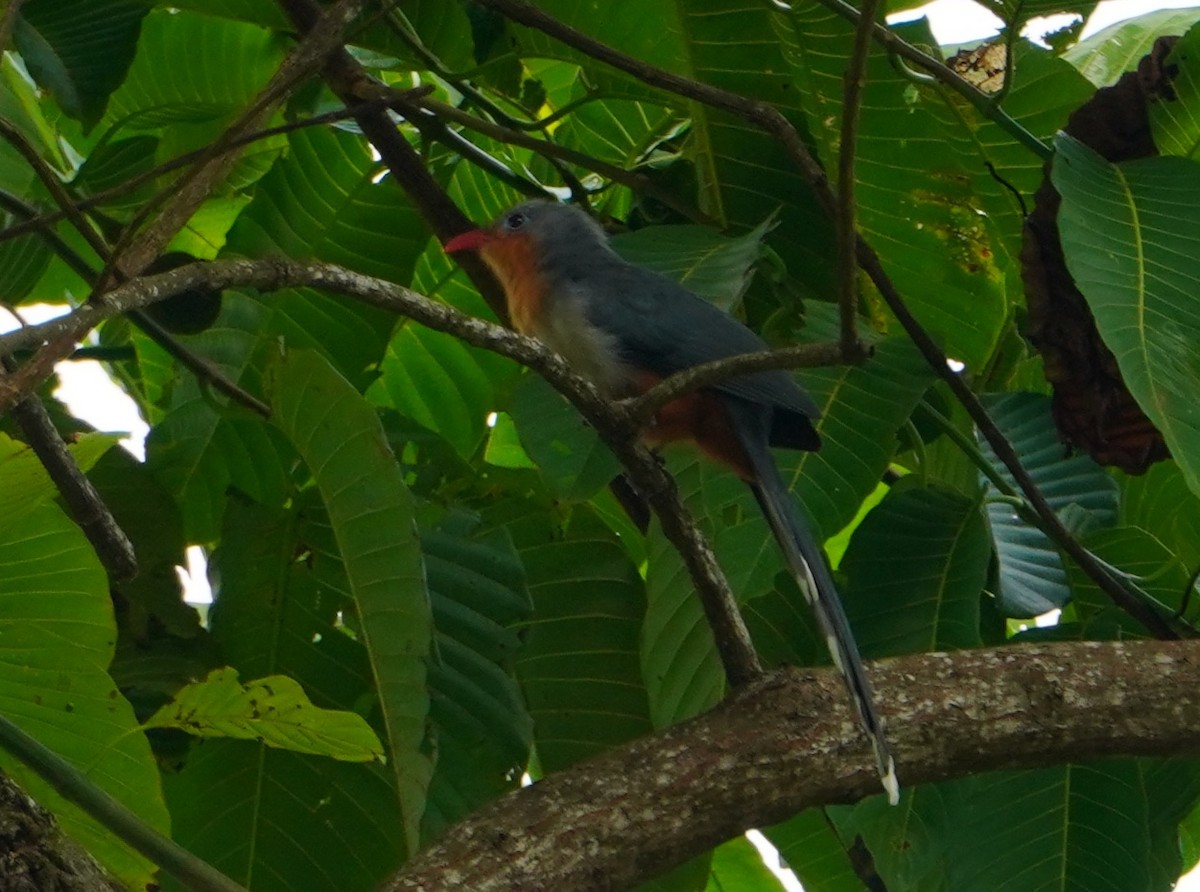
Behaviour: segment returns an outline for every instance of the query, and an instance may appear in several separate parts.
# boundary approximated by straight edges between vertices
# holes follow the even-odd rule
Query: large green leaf
[[[1128,575],[1130,582],[1147,596],[1159,604],[1163,613],[1176,611],[1184,606],[1182,600],[1194,585],[1191,568],[1151,534],[1138,528],[1119,527],[1094,531],[1082,539],[1083,544],[1105,563]],[[1095,582],[1073,566],[1071,572],[1077,615],[1082,622],[1114,630],[1121,629],[1121,634],[1142,637],[1149,635],[1144,627],[1123,611],[1117,610],[1109,596],[1101,591]],[[1093,637],[1108,637],[1110,633],[1098,633]]]
[[[851,808],[839,807],[830,810],[843,837],[862,834],[886,888],[931,889],[986,889],[998,892],[1168,890],[1178,877],[1179,855],[1176,827],[1200,792],[1196,767],[1188,761],[1114,760],[1086,765],[1070,765],[1030,771],[985,774],[909,791],[899,808],[890,808],[876,798]]]
[[[986,397],[984,406],[1013,446],[1023,465],[1054,510],[1062,515],[1073,511],[1075,525],[1096,528],[1110,526],[1116,521],[1117,489],[1114,480],[1085,454],[1066,455],[1050,411],[1050,398],[1039,394],[1013,393]],[[999,562],[998,604],[1002,613],[1014,617],[1032,617],[1063,606],[1071,596],[1059,550],[1043,533],[1018,516],[1013,506],[988,486],[987,515]],[[1016,488],[1010,472],[1002,465],[982,436],[978,436],[980,447],[1000,475]]]
[[[710,877],[705,892],[781,892],[785,888],[780,880],[767,867],[755,846],[744,836],[729,841],[716,848],[713,853]]]
[[[114,654],[116,630],[105,572],[82,533],[53,502],[43,501],[14,520],[6,517],[0,525],[0,711],[43,744],[75,765],[82,773],[156,829],[166,832],[169,822],[159,786],[158,773],[145,736],[139,730],[132,709],[105,671]],[[49,785],[6,752],[0,750],[0,766],[43,805],[55,812],[67,832],[130,886],[143,887],[153,881],[156,868],[76,807],[65,802]],[[21,495],[20,488],[5,483],[0,491],[6,502],[10,494]]]
[[[571,500],[588,499],[610,482],[620,469],[619,463],[605,444],[566,399],[541,378],[533,375],[525,375],[514,391],[512,402],[508,407],[525,451],[538,467],[545,482],[554,491]]]
[[[762,832],[779,851],[781,859],[800,879],[805,888],[825,892],[862,892],[863,885],[852,865],[846,847],[839,838],[835,827],[823,809],[813,808],[804,811],[785,822],[764,828]]]
[[[1078,68],[1085,77],[1097,87],[1111,85],[1123,73],[1136,67],[1138,61],[1150,51],[1156,39],[1161,35],[1182,34],[1200,18],[1200,7],[1180,10],[1156,10],[1137,17],[1118,22],[1099,31],[1067,50],[1062,57]]]
[[[409,851],[416,850],[419,824],[433,767],[426,739],[429,702],[426,684],[427,664],[431,657],[432,621],[418,539],[414,528],[413,503],[373,410],[319,354],[297,350],[278,360],[271,394],[273,419],[294,444],[314,476],[327,509],[357,609],[363,643],[368,651],[388,740],[389,760],[395,776]]]
[[[148,12],[146,5],[134,0],[32,0],[22,5],[13,35],[16,46],[30,72],[40,85],[53,92],[63,110],[82,121],[88,129],[100,119],[112,93],[124,79],[133,59],[143,18]]]
[[[1200,498],[1188,491],[1177,464],[1173,462],[1161,462],[1152,467],[1146,474],[1135,477],[1125,477],[1121,480],[1120,525],[1146,530],[1191,568],[1200,564]]]
[[[886,269],[920,321],[951,355],[975,368],[990,355],[1008,313],[1004,279],[991,245],[992,229],[972,184],[979,166],[975,146],[936,91],[920,89],[893,68],[885,50],[871,53],[863,98],[855,168],[859,221],[864,234],[880,253]],[[791,16],[777,21],[796,86],[806,98],[806,118],[827,169],[837,164],[844,70],[853,38],[853,27],[818,3],[793,4]],[[907,25],[901,33],[913,43],[934,44],[925,26]]]
[[[933,374],[907,338],[895,337],[876,343],[872,357],[862,365],[803,370],[801,380],[824,412],[817,425],[823,447],[816,453],[776,453],[785,476],[815,526],[819,541],[829,537],[853,519],[861,503],[875,488],[897,449],[896,433],[909,418],[921,397],[933,382]]]
[[[288,484],[286,464],[292,460],[292,451],[278,431],[240,408],[219,408],[207,387],[179,369],[173,358],[147,338],[136,338],[142,405],[153,426],[146,440],[147,466],[176,499],[183,516],[185,535],[190,542],[215,541],[230,486],[263,503],[281,503]],[[189,347],[207,358],[230,379],[242,382],[252,393],[261,392],[253,364],[257,350],[263,349],[267,311],[262,303],[239,292],[226,291],[217,323],[201,334],[186,339]]]
[[[184,771],[168,774],[163,785],[175,819],[177,840],[244,885],[259,892],[370,892],[397,866],[404,844],[393,788],[383,767],[357,764],[269,749],[250,741],[208,740],[192,745]],[[183,888],[168,882],[167,889]]]
[[[465,460],[474,455],[489,430],[489,416],[500,407],[521,369],[519,365],[495,353],[468,345],[451,335],[406,323],[396,330],[379,367],[380,376],[366,394],[376,404],[388,406],[450,442]],[[492,315],[475,290],[463,286],[461,272],[452,264],[436,242],[430,244],[417,262],[412,288],[441,299],[472,315],[490,319]]]
[[[439,660],[430,667],[431,719],[437,732],[438,762],[431,782],[423,829],[426,838],[434,838],[479,806],[516,787],[529,760],[533,724],[513,673],[526,648],[518,633],[518,624],[527,619],[532,609],[520,557],[506,531],[477,535],[448,522],[442,529],[425,529],[421,541],[428,575]]]
[[[1171,95],[1149,104],[1148,111],[1154,142],[1160,153],[1195,159],[1200,155],[1200,27],[1194,26],[1175,45],[1165,63],[1171,73]]]
[[[241,110],[271,77],[283,57],[284,45],[278,36],[262,28],[180,10],[157,9],[146,18],[137,54],[122,85],[113,95],[107,119],[138,128],[152,128],[174,123],[198,123],[224,118]]]
[[[513,532],[525,567],[534,608],[516,668],[532,717],[539,761],[545,772],[556,771],[651,730],[638,656],[638,637],[645,609],[643,580],[613,533],[587,506],[575,506],[566,529],[558,530],[538,507],[516,503],[508,508],[522,513],[504,518],[506,527]]]
[[[1200,251],[1200,169],[1194,161],[1172,157],[1149,158],[1118,165],[1110,164],[1065,134],[1056,140],[1057,154],[1053,169],[1054,184],[1064,198],[1058,221],[1067,265],[1091,310],[1102,338],[1116,357],[1124,381],[1142,409],[1161,432],[1193,492],[1200,492],[1200,406],[1194,397],[1200,388],[1200,312],[1194,299],[1198,280],[1192,260]]]
[[[904,653],[957,649],[980,645],[980,601],[991,557],[991,545],[978,503],[946,490],[898,486],[862,522],[854,534],[840,567],[847,579],[843,597],[860,648],[870,657],[882,657]]]
[[[763,253],[763,239],[773,226],[769,219],[745,234],[733,238],[722,236],[710,227],[692,226],[672,226],[650,227],[615,236],[611,241],[612,247],[626,260],[666,275],[727,311],[737,303],[749,285],[755,265]]]

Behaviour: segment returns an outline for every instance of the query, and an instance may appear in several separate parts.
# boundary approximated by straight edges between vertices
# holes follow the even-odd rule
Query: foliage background
[[[723,673],[687,573],[656,523],[638,533],[606,487],[618,464],[551,387],[507,359],[345,298],[300,288],[276,293],[226,290],[213,323],[176,339],[271,408],[270,420],[227,400],[136,324],[106,321],[95,344],[152,428],[141,464],[95,433],[78,436],[72,451],[135,544],[142,571],[133,582],[112,582],[13,424],[0,442],[0,710],[152,824],[251,889],[369,889],[453,822],[516,785],[707,709],[724,695]],[[1056,52],[1013,40],[1014,76],[1000,107],[1047,144],[1072,110],[1138,60],[1158,33],[1186,33],[1177,102],[1152,125],[1166,157],[1112,166],[1060,141],[1059,187],[1078,228],[1062,225],[1070,263],[1135,394],[1166,435],[1176,457],[1135,478],[1062,454],[1039,361],[1022,335],[1021,208],[1041,182],[1043,159],[981,110],[871,51],[856,154],[858,224],[919,319],[963,372],[1075,536],[1167,610],[1196,611],[1182,599],[1200,562],[1194,289],[1199,229],[1195,11],[1159,12]],[[423,168],[470,219],[483,222],[533,190],[587,191],[598,214],[627,223],[616,248],[740,314],[775,345],[837,338],[834,232],[793,159],[767,135],[701,103],[653,88],[477,4],[415,1],[367,12],[350,30],[354,59],[393,88],[433,87],[421,126],[399,125]],[[823,408],[821,453],[778,456],[797,496],[827,543],[866,657],[1053,639],[1145,636],[980,469],[996,465],[966,417],[865,281],[863,330],[875,348],[868,363],[803,371],[803,382]],[[198,0],[161,6],[133,0],[27,0],[0,68],[0,115],[18,135],[0,146],[0,193],[11,227],[57,203],[15,142],[32,148],[110,251],[179,184],[165,162],[213,145],[271,79],[295,43],[283,11],[266,0]],[[1193,861],[1200,769],[1190,760],[1120,760],[978,776],[908,791],[896,810],[875,799],[803,813],[767,832],[810,891],[864,888],[848,852],[860,842],[887,889],[1166,889]],[[301,125],[341,105],[315,73],[268,107],[273,134],[250,143],[168,246],[196,257],[313,258],[400,283],[473,315],[495,317],[463,273],[443,255],[420,203],[400,189],[351,120]],[[587,5],[545,0],[539,8],[637,59],[775,105],[831,173],[839,160],[843,83],[854,29],[826,3],[796,2],[786,9],[716,0]],[[682,451],[668,463],[729,576],[763,659],[771,665],[822,662],[820,639],[741,484]],[[107,258],[69,220],[0,241],[4,302],[84,301]],[[154,868],[2,753],[0,763],[124,882],[147,884]],[[656,889],[778,888],[740,839],[652,884]],[[205,623],[181,602],[174,569],[188,543],[208,549],[216,602]],[[299,702],[238,698],[225,668],[246,681],[284,676],[300,684]],[[1015,30],[1034,13],[1091,11],[1090,2],[987,2]],[[909,44],[938,51],[925,22],[895,28]],[[42,398],[65,434],[83,428],[43,389]],[[1033,631],[1019,621],[1061,606],[1058,627]],[[305,713],[263,722],[262,703]],[[508,129],[480,132],[465,125],[481,118]]]

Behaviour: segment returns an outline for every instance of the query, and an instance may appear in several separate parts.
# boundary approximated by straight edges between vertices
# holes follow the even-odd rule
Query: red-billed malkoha
[[[496,275],[506,291],[510,319],[520,332],[536,337],[566,358],[577,370],[613,398],[640,393],[677,371],[722,358],[765,350],[768,346],[747,327],[670,279],[624,261],[611,248],[601,227],[579,208],[546,201],[530,201],[506,211],[489,227],[460,234],[445,244],[446,252],[476,250]],[[683,396],[663,407],[643,438],[653,447],[679,440],[693,441],[703,453],[737,473],[752,489],[795,578],[810,603],[872,743],[880,777],[892,803],[898,801],[898,782],[872,689],[823,554],[790,497],[770,452],[771,447],[817,451],[821,440],[813,425],[820,411],[788,371],[770,371],[739,376]]]

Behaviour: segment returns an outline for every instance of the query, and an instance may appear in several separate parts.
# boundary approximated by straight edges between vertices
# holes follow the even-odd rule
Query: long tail
[[[756,473],[756,481],[750,484],[771,529],[800,588],[817,618],[831,655],[851,695],[863,727],[871,740],[878,772],[891,805],[898,804],[899,786],[894,762],[875,703],[873,691],[838,594],[826,564],[824,555],[792,501],[767,446],[743,442]]]

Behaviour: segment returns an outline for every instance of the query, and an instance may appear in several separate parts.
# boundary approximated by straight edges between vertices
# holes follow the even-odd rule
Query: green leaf
[[[1090,307],[1103,341],[1114,354],[1126,386],[1165,439],[1193,492],[1200,492],[1200,406],[1194,398],[1200,387],[1200,311],[1194,299],[1197,280],[1192,260],[1200,251],[1200,169],[1194,161],[1171,157],[1148,158],[1119,165],[1110,164],[1077,141],[1063,134],[1056,141],[1057,155],[1053,168],[1053,182],[1063,197],[1059,225],[1067,266]]]
[[[1078,68],[1083,75],[1097,87],[1107,86],[1115,82],[1121,74],[1134,68],[1142,57],[1149,53],[1155,41],[1161,35],[1185,33],[1200,17],[1200,7],[1180,10],[1156,10],[1137,17],[1118,22],[1099,31],[1069,49],[1063,54],[1063,58]]]
[[[1176,44],[1164,64],[1171,73],[1170,89],[1174,95],[1149,103],[1148,111],[1154,142],[1161,154],[1196,159],[1200,151],[1200,27],[1194,26]]]
[[[177,840],[246,885],[283,892],[369,892],[402,861],[405,850],[403,823],[392,773],[377,762],[349,763],[274,749],[259,743],[204,739],[193,744],[180,770],[166,775],[165,784]],[[209,561],[215,601],[209,617],[213,639],[225,660],[247,678],[283,673],[300,683],[316,705],[332,709],[362,711],[376,700],[367,650],[338,619],[354,610],[337,545],[317,492],[311,489],[286,508],[260,506],[235,497],[225,513],[221,544]],[[378,731],[378,710],[371,710]]]
[[[284,47],[279,37],[266,29],[181,10],[156,9],[145,20],[136,56],[121,87],[113,95],[107,119],[128,126],[149,129],[177,123],[212,122],[240,112],[268,81],[283,58]],[[136,8],[147,9],[143,3],[133,3]],[[106,0],[94,0],[102,6]]]
[[[398,867],[405,846],[395,805],[394,789],[381,765],[344,762],[267,748],[253,742],[213,739],[193,745],[183,770],[165,775],[164,788],[176,823],[175,838],[231,877],[260,892],[370,892]]]
[[[101,144],[90,154],[77,173],[71,185],[83,196],[92,196],[119,185],[131,178],[146,172],[154,165],[159,139],[146,135]],[[110,211],[130,210],[139,207],[151,197],[154,191],[148,183],[140,189],[129,193],[105,205]]]
[[[417,849],[419,823],[433,766],[427,749],[426,722],[429,706],[426,678],[432,639],[432,620],[418,540],[413,525],[413,504],[377,418],[367,403],[316,352],[294,351],[278,361],[270,397],[275,422],[291,440],[314,475],[332,525],[358,612],[363,642],[369,653],[388,741],[389,760],[395,776],[409,851]]]
[[[80,530],[54,503],[45,502],[25,509],[18,523],[6,523],[0,531],[0,711],[41,743],[76,766],[83,774],[153,827],[166,833],[169,821],[159,787],[158,772],[146,738],[140,731],[132,709],[105,671],[112,658],[117,635],[105,572]],[[32,797],[55,813],[66,831],[127,885],[140,888],[154,881],[155,867],[74,806],[67,803],[38,776],[1,750],[0,764]],[[0,496],[11,491],[0,484]]]
[[[445,529],[422,531],[421,543],[428,575],[439,660],[430,667],[431,719],[437,731],[438,761],[429,789],[429,804],[422,825],[426,838],[434,838],[478,807],[517,787],[529,760],[534,725],[513,675],[526,648],[516,629],[532,611],[520,557],[505,531],[479,535],[446,525]]]
[[[1093,532],[1082,539],[1083,544],[1105,563],[1128,575],[1133,584],[1167,611],[1173,612],[1182,606],[1182,599],[1192,586],[1191,569],[1152,535],[1142,529],[1117,527]],[[1070,570],[1075,597],[1076,611],[1081,621],[1107,624],[1111,627],[1120,627],[1128,636],[1143,637],[1148,635],[1146,629],[1126,613],[1116,609],[1111,598],[1073,565]]]
[[[769,219],[744,235],[732,238],[721,235],[709,227],[697,226],[656,226],[618,235],[611,239],[611,245],[625,260],[668,276],[698,295],[728,311],[739,301],[750,283],[755,265],[763,254],[763,238],[775,224]]]
[[[1010,27],[1018,32],[1023,24],[1034,18],[1063,13],[1079,15],[1086,20],[1097,5],[1097,0],[981,0],[982,4],[999,17]]]
[[[241,684],[236,669],[216,669],[206,678],[182,688],[172,701],[143,723],[144,728],[175,728],[199,737],[224,737],[258,741],[272,747],[349,761],[368,761],[383,758],[383,745],[361,716],[351,712],[321,709],[311,703],[299,684],[286,676],[276,675]]]
[[[815,525],[819,541],[827,538],[852,521],[863,499],[872,493],[897,449],[897,432],[910,416],[923,394],[933,382],[933,374],[907,338],[891,337],[876,344],[872,357],[862,365],[803,370],[801,380],[824,412],[816,425],[822,439],[822,449],[814,453],[776,453],[781,470]]]
[[[566,529],[555,529],[545,511],[524,503],[521,516],[507,518],[506,527],[514,533],[525,569],[534,610],[525,633],[528,637],[515,665],[532,717],[538,756],[544,772],[556,771],[651,731],[638,651],[638,638],[645,609],[644,585],[638,571],[612,531],[586,506],[574,506]]]
[[[216,541],[229,490],[232,486],[263,504],[280,504],[288,485],[286,464],[292,460],[292,451],[279,432],[261,420],[237,409],[219,410],[204,387],[190,376],[181,378],[177,365],[161,349],[147,340],[136,340],[145,398],[165,403],[170,409],[158,418],[151,417],[153,425],[146,441],[147,465],[176,500],[184,519],[184,534],[191,543]],[[232,380],[239,381],[248,373],[263,334],[266,314],[260,302],[229,290],[224,295],[222,312],[214,326],[189,340],[189,346],[202,354]]]
[[[1128,476],[1121,479],[1120,526],[1141,528],[1151,534],[1189,567],[1200,565],[1200,498],[1188,491],[1176,462],[1161,462],[1156,464],[1145,474],[1137,477]]]
[[[476,453],[489,429],[488,416],[500,406],[500,392],[519,374],[519,365],[490,351],[473,348],[454,336],[407,323],[399,328],[389,344],[380,366],[380,379],[368,390],[367,397],[377,404],[387,406],[440,435],[453,445],[462,458],[469,459]]]
[[[111,94],[122,82],[133,59],[143,18],[148,12],[146,5],[134,0],[32,0],[22,5],[13,35],[15,45],[22,56],[30,73],[39,84],[52,92],[65,112],[81,121],[89,130],[102,116]]]
[[[1111,526],[1116,522],[1117,490],[1114,480],[1087,455],[1064,456],[1064,448],[1050,412],[1050,398],[1039,394],[1014,393],[985,396],[984,405],[1053,509],[1063,517],[1070,510],[1082,509],[1091,527]],[[998,498],[993,487],[988,487],[987,515],[999,562],[998,604],[1004,616],[1029,618],[1063,606],[1071,597],[1061,555],[1046,535],[1019,517],[1011,504]],[[983,453],[1000,475],[1016,489],[1015,481],[980,434],[977,438]]]
[[[980,601],[991,557],[991,545],[978,503],[946,490],[898,486],[867,516],[855,532],[840,568],[847,578],[843,600],[863,654],[875,658],[906,653],[956,649],[982,645],[980,626]]]
[[[16,526],[26,515],[57,495],[58,491],[41,462],[28,445],[0,433],[0,492],[3,496],[5,509],[0,524],[0,531]],[[120,437],[112,434],[91,433],[82,435],[69,449],[77,466],[85,472],[100,459],[102,455],[115,446]]]
[[[1134,888],[1167,892],[1179,874],[1178,824],[1200,792],[1194,760],[1109,760],[1034,770],[985,774],[908,791],[898,808],[890,808],[877,797],[853,807],[830,808],[842,838],[863,837],[886,888],[952,889],[986,889],[998,892],[1060,892],[1065,889],[1112,892]]]
[[[725,843],[714,850],[711,867],[711,875],[705,892],[781,892],[785,888],[782,883],[767,867],[755,846],[743,836]]]
[[[855,178],[859,220],[864,235],[877,248],[887,272],[904,295],[912,312],[949,354],[973,368],[982,364],[993,350],[1008,313],[1004,277],[992,246],[993,226],[981,209],[973,178],[981,166],[976,147],[938,91],[919,88],[894,68],[885,50],[877,48],[870,53],[856,153]],[[792,5],[790,16],[777,19],[796,87],[806,98],[806,120],[827,170],[836,167],[840,135],[844,69],[853,42],[853,27],[833,12],[816,3]],[[896,28],[911,43],[936,45],[925,24],[913,23]]]
[[[853,867],[845,846],[838,837],[837,832],[824,809],[813,808],[804,811],[785,822],[764,828],[762,832],[779,851],[781,860],[796,874],[805,888],[830,892],[862,892],[863,884]]]
[[[563,397],[539,376],[528,374],[520,379],[508,408],[525,451],[538,467],[545,482],[554,491],[573,502],[591,498],[620,472],[620,465],[595,432]]]

